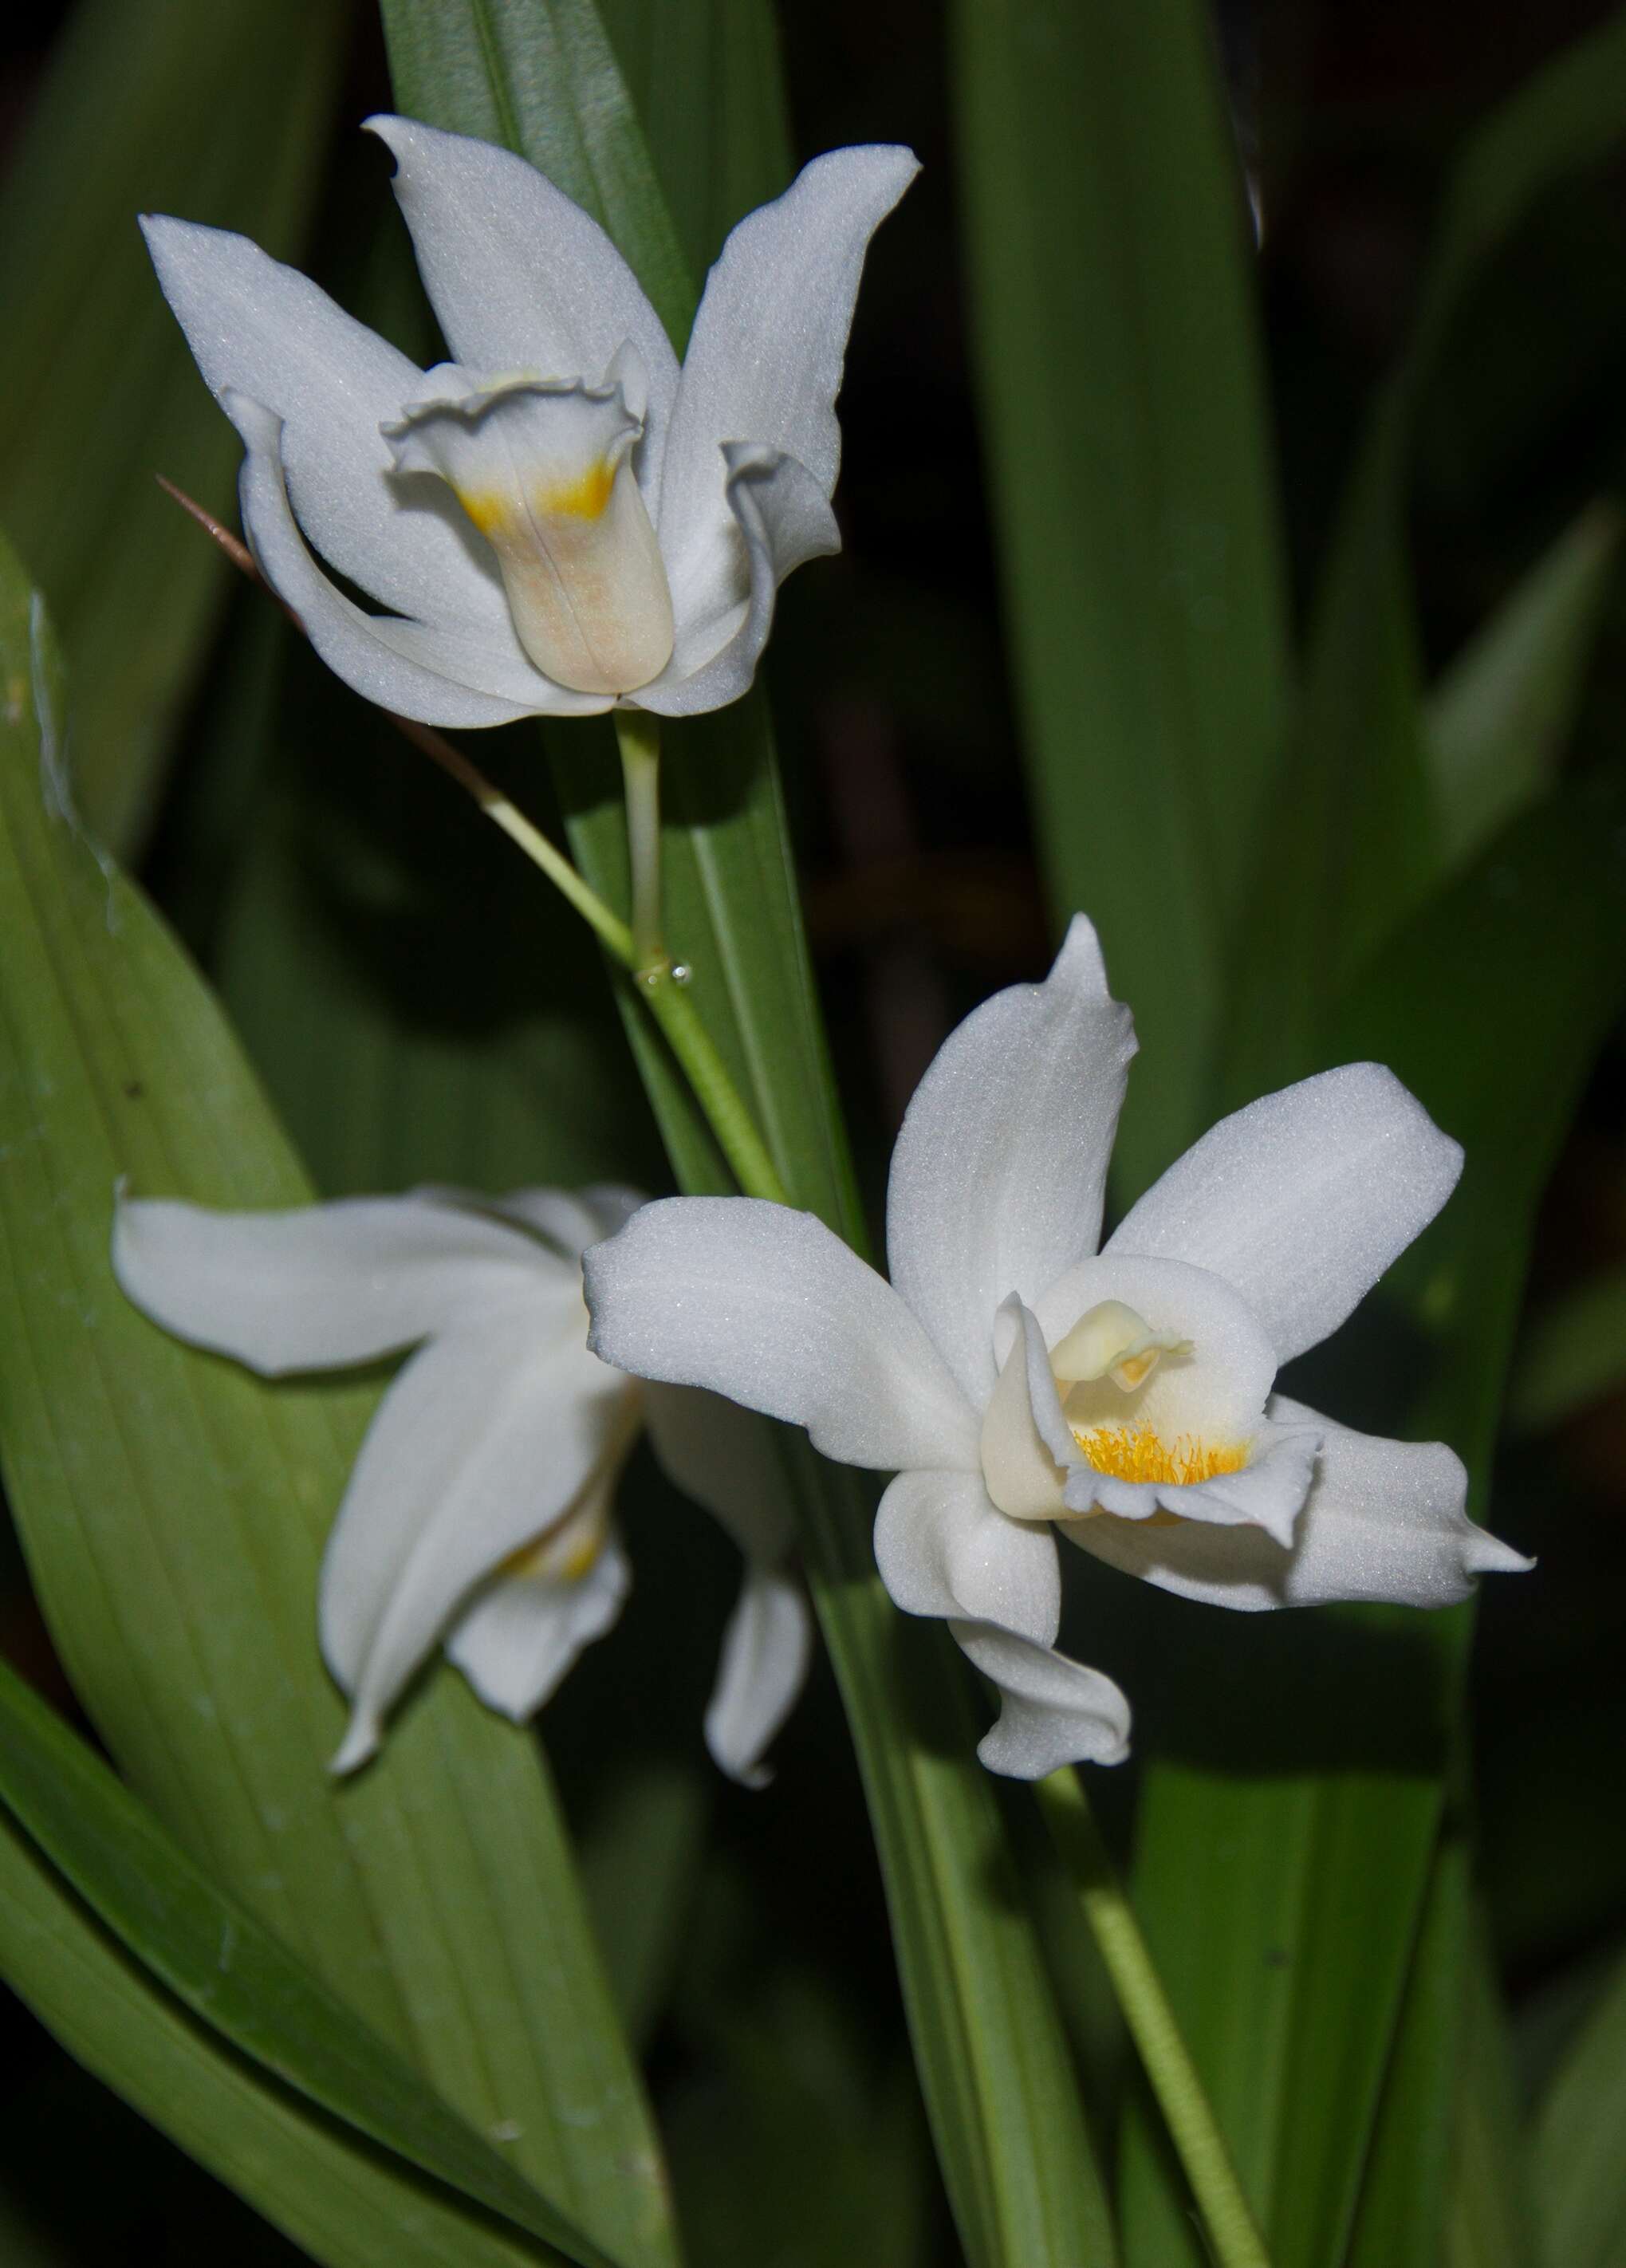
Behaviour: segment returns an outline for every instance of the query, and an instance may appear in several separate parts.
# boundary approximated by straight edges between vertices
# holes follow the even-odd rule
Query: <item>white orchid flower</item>
[[[631,1192],[602,1186],[576,1195],[536,1188],[490,1201],[439,1189],[266,1212],[222,1212],[177,1202],[120,1200],[114,1233],[114,1267],[126,1295],[171,1333],[272,1377],[365,1364],[416,1347],[383,1397],[351,1476],[323,1559],[319,1616],[322,1652],[353,1712],[333,1769],[349,1771],[375,1753],[389,1709],[439,1640],[487,1705],[521,1722],[544,1704],[582,1650],[616,1621],[631,1579],[612,1509],[615,1480],[644,1422],[658,1457],[679,1487],[713,1513],[747,1555],[746,1583],[727,1632],[704,1731],[716,1762],[734,1778],[759,1785],[761,1756],[800,1689],[810,1648],[807,1609],[787,1566],[790,1521],[765,1429],[718,1396],[642,1387],[589,1353],[581,1282],[583,1248],[622,1224],[640,1200]]]
[[[1056,1535],[1180,1595],[1249,1610],[1343,1599],[1445,1606],[1467,1595],[1476,1573],[1530,1564],[1467,1519],[1465,1471],[1450,1448],[1364,1436],[1270,1391],[1278,1365],[1326,1337],[1438,1210],[1456,1182],[1462,1155],[1387,1070],[1350,1064],[1264,1098],[1215,1126],[1138,1202],[1098,1253],[1107,1167],[1135,1042],[1129,1012],[1110,998],[1095,932],[1078,917],[1047,982],[1001,991],[951,1035],[913,1097],[893,1157],[888,1198],[889,1285],[812,1216],[749,1199],[677,1199],[650,1204],[585,1262],[594,1350],[644,1378],[703,1387],[807,1429],[814,1446],[835,1460],[896,1472],[879,1510],[875,1552],[886,1587],[905,1611],[946,1617],[964,1651],[1001,1690],[1001,1717],[978,1751],[993,1770],[1034,1778],[1069,1761],[1116,1762],[1126,1753],[1129,1706],[1111,1680],[1056,1653],[1062,1593]]]
[[[911,152],[888,145],[843,149],[813,162],[784,195],[736,226],[711,272],[682,366],[633,273],[600,226],[522,158],[484,143],[385,115],[366,122],[398,159],[394,185],[452,361],[425,372],[244,237],[159,216],[143,222],[160,283],[206,380],[246,444],[240,491],[244,526],[265,573],[334,671],[369,699],[430,725],[481,727],[533,714],[590,714],[624,702],[669,717],[722,707],[748,688],[770,626],[777,584],[806,559],[840,549],[830,503],[841,453],[835,402],[866,244],[918,170]],[[306,544],[386,610],[366,613],[323,573]]]

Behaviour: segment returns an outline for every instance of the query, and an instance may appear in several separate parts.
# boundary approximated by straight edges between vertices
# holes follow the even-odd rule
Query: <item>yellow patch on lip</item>
[[[613,492],[617,468],[601,459],[572,481],[548,486],[537,485],[527,491],[526,501],[538,519],[571,519],[590,522],[601,519]],[[482,534],[492,537],[511,523],[515,515],[515,499],[502,490],[457,490],[459,500],[470,519]]]
[[[575,1583],[585,1577],[598,1563],[605,1539],[599,1522],[583,1523],[579,1532],[566,1542],[556,1528],[518,1549],[501,1562],[497,1572],[504,1576],[541,1576],[558,1582]]]
[[[1241,1446],[1210,1446],[1190,1435],[1181,1435],[1166,1443],[1148,1425],[1074,1429],[1074,1439],[1093,1468],[1102,1475],[1128,1482],[1169,1485],[1194,1484],[1242,1469],[1247,1462],[1247,1449]]]

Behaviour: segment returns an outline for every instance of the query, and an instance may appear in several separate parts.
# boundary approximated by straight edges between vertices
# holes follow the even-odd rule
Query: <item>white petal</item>
[[[272,1375],[367,1362],[401,1349],[460,1318],[539,1306],[555,1324],[569,1315],[575,1276],[525,1236],[484,1216],[416,1195],[357,1199],[281,1211],[227,1212],[173,1201],[121,1199],[115,1213],[112,1263],[125,1294],[167,1330]]]
[[[506,609],[500,584],[460,531],[455,508],[403,508],[379,426],[424,391],[424,375],[404,356],[345,313],[307,278],[269,256],[245,237],[160,216],[149,216],[142,224],[158,279],[208,385],[221,401],[232,391],[261,405],[283,425],[282,451],[294,508],[311,541],[335,568],[394,610],[447,624],[482,628],[499,637]]]
[[[1212,1270],[1234,1285],[1264,1320],[1282,1362],[1327,1337],[1441,1208],[1459,1177],[1463,1154],[1389,1071],[1374,1064],[1356,1064],[1327,1072],[1259,1100],[1210,1129],[1135,1205],[1107,1243],[1108,1253],[1169,1256]]]
[[[840,550],[839,530],[821,489],[795,459],[754,445],[727,444],[720,453],[726,468],[725,496],[737,526],[734,549],[712,555],[720,572],[709,582],[697,578],[690,563],[688,580],[672,582],[676,631],[673,658],[660,678],[639,693],[636,705],[666,716],[699,713],[725,705],[747,690],[771,627],[777,586],[795,568],[810,558]]]
[[[1109,998],[1095,932],[1078,916],[1047,981],[998,992],[966,1020],[945,1043],[912,1100],[894,1150],[888,1193],[888,1253],[893,1280],[940,1348],[975,1406],[981,1407],[994,1385],[994,1313],[1012,1292],[1031,1305],[1061,1271],[1095,1250],[1112,1141],[1135,1041],[1129,1011]]]
[[[610,702],[557,687],[533,667],[519,644],[504,597],[500,619],[488,624],[438,626],[390,615],[371,616],[337,589],[313,560],[293,515],[283,475],[281,423],[272,412],[242,394],[228,391],[221,400],[248,449],[239,481],[244,526],[267,580],[298,616],[311,643],[333,671],[366,698],[399,713],[437,725],[486,726],[534,714],[601,713]]]
[[[910,1614],[987,1622],[1048,1646],[1057,1634],[1061,1602],[1060,1573],[1055,1540],[1048,1527],[1015,1521],[996,1509],[977,1476],[946,1472],[901,1473],[889,1484],[878,1511],[873,1547],[882,1580],[897,1606]]]
[[[397,158],[394,188],[411,232],[418,269],[456,362],[486,378],[524,373],[545,379],[600,382],[625,342],[633,342],[647,372],[650,424],[639,476],[651,496],[658,492],[659,454],[678,379],[677,361],[663,326],[626,261],[598,224],[526,161],[496,146],[388,114],[364,122]]]
[[[527,1340],[508,1317],[467,1323],[421,1350],[392,1385],[369,1431],[332,1534],[322,1569],[320,1621],[323,1651],[335,1677],[353,1699],[352,1724],[335,1769],[349,1769],[374,1749],[388,1708],[471,1594],[509,1557],[539,1538],[624,1456],[636,1426],[636,1396],[591,1358],[572,1332],[548,1341],[539,1329]]]
[[[1122,1301],[1152,1329],[1186,1342],[1187,1351],[1166,1353],[1139,1386],[1126,1393],[1109,1378],[1072,1387],[1064,1404],[1067,1423],[1076,1431],[1100,1425],[1144,1424],[1168,1442],[1185,1435],[1213,1447],[1237,1445],[1249,1439],[1259,1424],[1277,1366],[1275,1351],[1260,1320],[1231,1285],[1213,1273],[1172,1260],[1147,1260],[1111,1250],[1070,1270],[1041,1294],[1035,1307],[1047,1345],[1057,1345],[1081,1316],[1105,1301]]]
[[[552,681],[583,693],[620,695],[645,685],[665,668],[673,649],[673,613],[666,572],[628,453],[640,429],[618,388],[523,380],[408,407],[402,419],[383,429],[402,476],[419,475],[445,484],[497,556],[516,631],[530,661]]]
[[[575,1581],[533,1572],[501,1575],[479,1594],[450,1631],[445,1650],[484,1704],[519,1722],[526,1721],[549,1698],[582,1651],[614,1626],[630,1587],[631,1570],[619,1537],[612,1529],[589,1570]]]
[[[675,593],[715,593],[726,585],[738,541],[725,496],[723,444],[754,444],[798,460],[827,500],[835,488],[841,438],[834,409],[862,266],[871,235],[904,192],[918,168],[908,150],[879,145],[834,151],[808,166],[783,196],[751,214],[733,230],[710,274],[688,348],[672,420],[657,523]]]
[[[1481,1573],[1524,1572],[1534,1564],[1469,1521],[1465,1510],[1466,1474],[1459,1458],[1444,1444],[1410,1444],[1354,1432],[1279,1395],[1269,1405],[1274,1423],[1319,1428],[1323,1441],[1316,1474],[1290,1549],[1255,1528],[1177,1526],[1132,1527],[1105,1518],[1068,1525],[1070,1539],[1111,1565],[1181,1596],[1247,1611],[1362,1600],[1438,1609],[1467,1598]]]
[[[1312,1483],[1321,1435],[1318,1425],[1276,1426],[1265,1423],[1257,1431],[1246,1467],[1196,1484],[1138,1483],[1093,1473],[1083,1464],[1069,1474],[1063,1495],[1070,1512],[1085,1514],[1098,1511],[1121,1521],[1144,1522],[1161,1511],[1183,1522],[1259,1528],[1284,1549],[1291,1544]],[[1094,1518],[1061,1523],[1087,1546]]]
[[[492,1211],[518,1220],[541,1235],[565,1255],[578,1262],[583,1250],[607,1232],[587,1193],[579,1194],[548,1188],[533,1188],[511,1191],[490,1202]]]
[[[666,1475],[682,1492],[714,1515],[746,1557],[766,1564],[784,1557],[792,1544],[793,1521],[784,1469],[776,1453],[772,1429],[760,1416],[718,1394],[688,1387],[651,1384],[644,1395],[644,1413],[651,1446]]]
[[[1073,1762],[1117,1764],[1127,1756],[1130,1718],[1129,1701],[1111,1679],[1057,1653],[986,1624],[961,1622],[952,1624],[954,1637],[974,1666],[998,1687],[1002,1706],[997,1722],[979,1745],[978,1756],[988,1769],[1012,1777],[1034,1780]]]
[[[981,1460],[987,1492],[1001,1511],[1015,1519],[1048,1521],[1062,1512],[1064,1475],[1080,1462],[1081,1454],[1066,1424],[1041,1330],[1033,1314],[1013,1295],[1000,1312],[1015,1319],[1019,1328],[986,1408],[981,1434]]]
[[[742,1591],[724,1637],[717,1681],[704,1719],[708,1747],[721,1769],[747,1786],[765,1786],[768,1777],[761,1760],[800,1690],[811,1650],[811,1624],[800,1587],[784,1568],[794,1532],[786,1479],[769,1425],[760,1417],[715,1393],[653,1383],[644,1390],[644,1413],[651,1445],[664,1469],[680,1490],[715,1515],[747,1558]]]
[[[784,1569],[748,1566],[739,1599],[725,1633],[717,1681],[704,1716],[704,1735],[713,1760],[730,1778],[753,1788],[765,1786],[773,1775],[761,1762],[802,1689],[811,1653],[812,1630],[808,1608],[798,1584]]]
[[[585,1255],[584,1274],[593,1326],[590,1343],[603,1359],[644,1378],[712,1388],[751,1408],[806,1427],[814,1446],[838,1461],[886,1469],[923,1465],[972,1469],[976,1461],[975,1420],[923,1333],[896,1293],[813,1215],[747,1198],[679,1198],[646,1204],[618,1234]]]

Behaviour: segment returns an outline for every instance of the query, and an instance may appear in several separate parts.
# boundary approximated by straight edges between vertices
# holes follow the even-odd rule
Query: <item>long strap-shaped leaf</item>
[[[1202,0],[1147,0],[1125,7],[1059,0],[961,0],[955,11],[954,80],[984,434],[1038,842],[1057,917],[1085,906],[1100,929],[1116,990],[1129,1001],[1156,1076],[1132,1080],[1114,1163],[1129,1195],[1196,1134],[1222,1020],[1222,983],[1284,721],[1288,673],[1283,574],[1253,297],[1247,203]]]
[[[1348,1757],[1342,1769],[1248,1774],[1244,1749],[1226,1766],[1204,1771],[1161,1763],[1149,1774],[1137,1887],[1147,1924],[1252,2194],[1282,2257],[1313,2267],[1342,2260],[1431,1860],[1446,1744],[1471,1618],[1466,1608],[1428,1617],[1380,1612],[1271,1619],[1281,1637],[1207,1623],[1206,1668],[1225,1652],[1236,1737],[1254,1747],[1288,1715],[1313,1758]],[[1468,1150],[1464,1178],[1444,1217],[1398,1271],[1411,1312],[1392,1326],[1422,1353],[1438,1333],[1409,1432],[1453,1440],[1469,1463],[1475,1513],[1484,1516],[1490,1459],[1535,1210],[1588,1070],[1626,988],[1626,937],[1617,917],[1626,873],[1621,824],[1626,795],[1616,783],[1586,781],[1512,831],[1439,902],[1406,926],[1346,1005],[1337,1032],[1341,1055],[1389,1062]],[[1130,2259],[1196,2259],[1144,2142],[1130,2146],[1124,2184],[1125,2242]],[[1414,2117],[1446,2117],[1452,2105],[1416,2100]],[[1413,2072],[1419,2092],[1440,2067],[1422,2058]]]
[[[975,1757],[966,1684],[937,1633],[901,1631],[872,1573],[863,1489],[788,1445],[805,1505],[803,1539],[813,1587],[864,1770],[918,2067],[962,2242],[977,2268],[1093,2268],[1113,2258],[1113,2242],[1072,2072],[992,1793]],[[668,732],[666,850],[669,935],[695,969],[695,1000],[762,1123],[792,1194],[856,1240],[861,1233],[806,954],[765,709],[755,697]],[[436,11],[440,43],[460,18],[468,54],[500,70],[502,55],[482,28],[527,20],[537,45],[561,43],[569,66],[545,82],[509,76],[504,99],[460,110],[460,70],[424,79],[412,29],[430,11],[416,0],[386,0],[385,13],[400,104],[430,122],[467,131],[512,114],[519,147],[554,153],[559,185],[595,213],[636,264],[649,218],[625,207],[619,187],[645,175],[639,162],[573,166],[568,134],[548,120],[548,106],[577,98],[636,133],[617,61],[588,6],[533,1]],[[624,841],[608,735],[574,733],[560,766],[576,852],[598,887],[616,890],[624,872]],[[681,1084],[630,1002],[630,1027],[676,1174],[690,1190],[731,1186]],[[778,91],[770,83],[761,98],[777,115]],[[772,50],[759,39],[746,52],[760,60]]]
[[[0,1801],[130,1955],[208,2026],[269,2073],[347,2125],[585,2268],[604,2268],[604,2255],[523,2181],[259,1923],[191,1862],[112,1773],[11,1670],[0,1664]]]
[[[248,232],[281,258],[296,250],[321,175],[320,155],[339,80],[350,11],[326,0],[80,0],[0,198],[0,518],[41,582],[79,674],[73,759],[81,807],[100,837],[125,855],[151,824],[179,715],[200,666],[228,578],[152,482],[159,467],[216,509],[230,497],[237,444],[223,419],[204,416],[190,356],[154,284],[135,219],[143,209],[195,214]]]
[[[1489,115],[1469,139],[1450,178],[1408,350],[1380,396],[1343,505],[1314,611],[1291,762],[1259,843],[1254,917],[1239,933],[1239,981],[1232,994],[1232,1033],[1224,1071],[1227,1095],[1240,1101],[1318,1064],[1332,1005],[1365,959],[1433,887],[1460,824],[1436,809],[1449,784],[1429,762],[1404,521],[1416,414],[1461,298],[1526,211],[1559,180],[1601,159],[1626,136],[1626,11],[1617,11],[1599,30],[1571,47]]]
[[[536,2247],[477,2223],[460,2202],[327,2119],[236,2054],[158,1986],[92,1915],[18,1826],[0,1818],[0,1974],[72,2055],[327,2268],[539,2268]]]
[[[208,991],[146,904],[81,836],[63,797],[60,723],[40,613],[14,559],[0,560],[0,1435],[8,1490],[43,1609],[76,1688],[126,1776],[185,1848],[267,1924],[482,2132],[500,2134],[514,2163],[615,2257],[658,2268],[673,2255],[658,2150],[585,1915],[568,1842],[539,1749],[443,1674],[404,1715],[377,1767],[342,1788],[327,1775],[343,1713],[317,1654],[314,1615],[319,1554],[373,1401],[369,1392],[263,1387],[230,1365],[180,1349],[126,1304],[110,1274],[108,1237],[114,1182],[231,1205],[305,1202],[310,1193]]]

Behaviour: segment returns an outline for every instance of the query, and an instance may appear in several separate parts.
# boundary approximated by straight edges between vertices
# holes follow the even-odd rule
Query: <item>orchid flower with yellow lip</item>
[[[366,122],[398,159],[394,182],[429,296],[454,360],[425,372],[244,237],[165,217],[143,221],[159,281],[205,378],[247,446],[240,488],[244,526],[265,574],[335,672],[369,699],[429,725],[480,727],[534,714],[584,715],[625,704],[673,717],[722,707],[748,688],[769,629],[777,585],[804,560],[840,549],[830,503],[841,453],[835,403],[866,245],[918,169],[908,150],[881,145],[837,151],[811,163],[786,193],[737,225],[712,270],[681,370],[662,324],[624,260],[599,225],[523,159],[485,143],[385,115]],[[369,614],[327,578],[313,552],[388,611]]]
[[[415,1348],[379,1403],[324,1554],[318,1610],[323,1653],[353,1712],[333,1769],[348,1772],[374,1754],[389,1710],[438,1643],[445,1646],[485,1703],[519,1721],[541,1707],[585,1646],[614,1625],[631,1581],[612,1505],[616,1480],[643,1425],[668,1477],[715,1515],[746,1555],[747,1578],[728,1631],[704,1729],[715,1761],[735,1779],[761,1784],[761,1759],[800,1688],[811,1644],[807,1608],[788,1565],[790,1516],[765,1429],[718,1396],[636,1384],[588,1351],[579,1264],[584,1247],[620,1225],[640,1201],[634,1192],[603,1185],[578,1194],[534,1188],[493,1201],[434,1189],[275,1212],[221,1212],[173,1201],[120,1199],[113,1237],[115,1273],[132,1302],[174,1335],[274,1377],[366,1364]]]
[[[1001,1691],[1001,1717],[979,1749],[992,1769],[1032,1778],[1072,1761],[1118,1762],[1127,1751],[1129,1705],[1111,1679],[1056,1652],[1062,1602],[1056,1536],[1182,1596],[1249,1610],[1345,1599],[1443,1606],[1468,1595],[1476,1573],[1530,1564],[1468,1521],[1464,1468],[1448,1447],[1382,1440],[1356,1432],[1271,1391],[1278,1366],[1330,1334],[1451,1194],[1462,1154],[1387,1070],[1347,1065],[1266,1097],[1216,1125],[1143,1197],[1098,1252],[1107,1164],[1135,1042],[1129,1012],[1110,998],[1095,932],[1078,917],[1047,981],[999,992],[950,1035],[913,1097],[892,1160],[887,1222],[890,1284],[811,1215],[747,1198],[658,1201],[585,1257],[592,1347],[604,1359],[645,1378],[704,1388],[807,1429],[813,1446],[838,1461],[894,1471],[877,1517],[876,1555],[886,1587],[905,1611],[946,1618],[964,1652]]]

